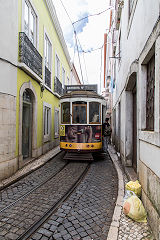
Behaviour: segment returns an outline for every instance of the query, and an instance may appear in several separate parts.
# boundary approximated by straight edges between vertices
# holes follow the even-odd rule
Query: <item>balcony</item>
[[[51,73],[47,67],[45,65],[45,83],[50,89],[51,87]]]
[[[42,78],[42,57],[24,32],[20,32],[19,35],[19,62],[23,63],[28,67],[36,74],[38,75],[38,77]]]
[[[62,84],[56,76],[55,75],[54,86],[54,92],[58,93],[60,96],[64,94],[64,89],[62,88]]]

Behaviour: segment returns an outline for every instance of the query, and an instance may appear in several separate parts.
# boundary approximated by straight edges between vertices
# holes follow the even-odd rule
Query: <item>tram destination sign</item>
[[[64,87],[65,93],[73,91],[77,91],[81,90],[88,91],[93,91],[97,93],[97,84],[90,84],[88,85],[65,85]]]

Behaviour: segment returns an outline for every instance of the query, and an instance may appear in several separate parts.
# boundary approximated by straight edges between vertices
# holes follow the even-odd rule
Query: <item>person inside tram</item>
[[[99,114],[96,112],[94,112],[92,120],[93,123],[99,122]]]

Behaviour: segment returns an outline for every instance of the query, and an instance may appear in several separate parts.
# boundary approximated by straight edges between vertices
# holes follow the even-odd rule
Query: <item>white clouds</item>
[[[78,38],[84,51],[89,49],[101,47],[103,44],[105,30],[108,28],[109,11],[108,11],[98,16],[89,17],[87,22],[87,19],[79,23],[79,31],[77,31]],[[62,0],[70,17],[73,22],[83,17],[87,14],[96,14],[105,10],[108,8],[109,4],[108,5],[109,0],[98,0],[100,1],[94,0]],[[95,83],[99,84],[100,82],[101,55],[101,49],[93,52],[84,54],[87,71],[88,78],[90,84]],[[74,52],[74,46],[70,44],[74,42],[70,41],[74,39],[72,37],[73,32],[71,23],[66,13],[59,0],[55,0],[53,3],[56,9],[59,21],[63,30],[67,45],[68,45],[71,58],[73,60]],[[81,80],[81,75],[78,57],[78,54],[76,54],[74,60],[75,65],[79,74]],[[80,54],[83,73],[83,78],[86,79],[86,75],[84,61],[83,54]],[[103,73],[101,79],[103,83]]]

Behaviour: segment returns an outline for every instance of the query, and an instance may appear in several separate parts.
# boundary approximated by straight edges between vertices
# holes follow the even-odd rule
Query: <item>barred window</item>
[[[147,84],[146,91],[147,89],[146,96],[146,130],[154,131],[154,109],[155,87],[155,54],[150,60],[147,65]]]

